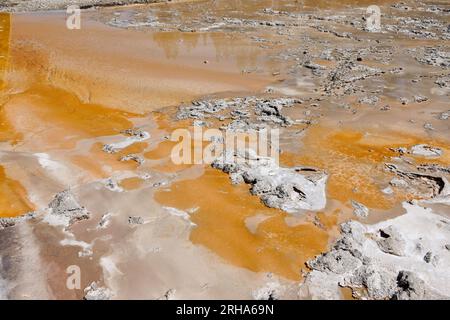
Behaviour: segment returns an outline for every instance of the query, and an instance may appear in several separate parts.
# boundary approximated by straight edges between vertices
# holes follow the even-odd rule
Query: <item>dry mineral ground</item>
[[[450,5],[448,1],[282,0],[112,1],[101,0],[0,0],[0,117],[0,299],[450,299]],[[241,133],[279,131],[279,144],[274,155],[265,156],[248,149],[226,150],[211,163],[196,161],[178,164],[172,155],[179,143],[171,134],[178,129]],[[68,3],[81,5],[80,29],[67,29]],[[194,136],[187,141],[220,149],[222,136]],[[373,13],[366,10],[374,1],[380,10],[380,28],[368,27]]]

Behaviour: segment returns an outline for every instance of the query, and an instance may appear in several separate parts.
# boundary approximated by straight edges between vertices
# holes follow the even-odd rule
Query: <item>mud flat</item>
[[[42,298],[63,299],[334,299],[354,298],[361,299],[448,299],[450,295],[450,194],[449,55],[448,4],[384,1],[379,3],[383,16],[380,33],[366,30],[366,1],[302,1],[228,1],[222,0],[102,7],[82,11],[82,30],[66,30],[64,11],[0,15],[0,269],[0,297],[14,299]],[[203,147],[211,144],[223,153],[211,163],[174,163],[171,152],[179,142],[170,138],[175,129],[185,129]],[[245,147],[227,150],[221,133],[260,134],[276,129],[280,136],[273,155]],[[72,287],[66,283],[70,272],[80,270],[80,286]],[[196,130],[215,129],[216,136],[205,139],[193,135]],[[60,7],[32,7],[25,1],[13,10],[46,10]]]

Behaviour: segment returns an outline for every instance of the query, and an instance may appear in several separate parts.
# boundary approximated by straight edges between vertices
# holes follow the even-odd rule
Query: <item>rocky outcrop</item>
[[[103,151],[109,153],[113,154],[118,152],[137,142],[141,142],[146,140],[150,138],[150,134],[148,132],[137,129],[128,129],[121,132],[123,135],[127,136],[125,139],[117,142],[106,144],[103,145]]]
[[[144,219],[142,217],[138,216],[131,216],[129,217],[128,218],[128,224],[133,225],[139,225],[144,224]]]
[[[0,218],[0,230],[5,229],[5,228],[15,226],[15,225],[33,218],[37,215],[33,212],[23,215],[18,217],[6,218]]]

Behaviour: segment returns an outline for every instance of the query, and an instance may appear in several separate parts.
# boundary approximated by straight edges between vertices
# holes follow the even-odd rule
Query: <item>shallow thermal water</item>
[[[393,188],[392,192],[384,192],[395,175],[385,169],[385,164],[400,156],[397,149],[425,144],[441,149],[442,155],[436,159],[408,154],[408,164],[450,166],[449,122],[438,117],[448,109],[448,88],[436,85],[437,78],[448,73],[448,68],[418,63],[413,56],[426,46],[449,46],[449,40],[415,38],[388,30],[386,34],[365,32],[361,26],[368,1],[233,1],[217,0],[90,9],[82,12],[81,30],[67,30],[65,12],[0,14],[0,217],[17,217],[32,211],[39,212],[36,219],[0,231],[0,238],[17,239],[0,244],[0,255],[12,260],[14,272],[0,267],[0,297],[4,282],[10,298],[82,298],[88,285],[95,281],[109,290],[113,298],[258,298],[258,289],[277,284],[285,289],[279,298],[298,298],[296,287],[308,271],[305,263],[328,248],[339,235],[339,224],[349,219],[362,220],[353,215],[352,199],[369,208],[370,215],[364,222],[373,223],[403,215],[402,201],[424,198],[410,190]],[[280,165],[314,167],[327,172],[326,207],[317,212],[305,210],[293,215],[264,205],[258,197],[250,193],[248,184],[232,185],[228,175],[205,164],[174,164],[170,156],[176,143],[167,139],[175,129],[193,130],[193,119],[176,119],[178,107],[194,100],[247,96],[282,97],[288,96],[302,99],[302,105],[283,109],[294,121],[293,125],[280,128]],[[90,214],[90,219],[77,222],[64,230],[44,219],[47,207],[57,193],[68,189]],[[371,70],[378,68],[382,70],[372,78],[328,86],[329,76],[344,58]],[[81,286],[72,290],[66,286],[67,266],[80,266]],[[380,1],[379,5],[388,13],[386,23],[394,24],[398,12],[390,6],[394,1]],[[134,127],[149,134],[136,140],[124,131]],[[105,144],[125,146],[113,153],[105,152]],[[214,128],[230,122],[211,119],[209,125]],[[39,270],[39,278],[33,283],[30,270]],[[448,16],[436,18],[435,24],[448,22]],[[131,217],[140,217],[143,223],[129,223]],[[448,214],[448,206],[438,207],[442,215]],[[363,99],[374,95],[378,96],[374,103]],[[124,159],[128,155],[134,155],[143,161]],[[428,100],[417,102],[416,95],[426,96]],[[421,17],[429,13],[418,10],[415,14]],[[401,97],[407,97],[409,104],[402,104]]]

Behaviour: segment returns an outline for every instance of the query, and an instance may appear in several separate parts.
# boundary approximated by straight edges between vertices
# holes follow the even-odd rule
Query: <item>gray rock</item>
[[[343,235],[342,239],[346,239],[348,241],[352,241],[356,243],[357,244],[350,247],[348,248],[350,249],[355,248],[359,248],[364,242],[366,239],[365,235],[366,229],[362,224],[356,221],[351,220],[349,221],[341,224],[341,231]]]
[[[267,122],[281,126],[289,126],[294,123],[290,118],[282,114],[282,109],[286,107],[292,107],[293,105],[303,103],[299,99],[287,98],[282,97],[276,98],[258,98],[250,96],[241,98],[215,99],[194,101],[189,105],[184,105],[179,108],[176,116],[178,120],[186,119],[190,118],[196,120],[199,125],[205,118],[216,118],[223,121],[228,118],[234,119],[231,123],[223,127],[223,129],[236,131],[254,129],[259,124],[256,122]],[[250,117],[253,121],[249,122]],[[253,116],[257,116],[255,120]],[[252,111],[255,114],[252,116]]]
[[[85,300],[110,300],[112,296],[111,292],[108,288],[102,287],[99,286],[97,282],[92,282],[89,286],[84,289],[85,296],[84,297]]]
[[[442,68],[449,68],[450,66],[450,52],[442,50],[439,49],[441,48],[435,47],[426,47],[423,54],[418,57],[417,58],[418,61],[422,63],[434,66],[438,66]]]
[[[417,170],[413,170],[409,167],[404,165],[399,165],[387,163],[385,165],[386,170],[396,174],[400,178],[395,178],[391,180],[390,184],[397,187],[408,188],[408,191],[413,193],[421,197],[427,198],[446,197],[445,191],[446,179],[440,175],[435,174],[439,171],[445,172],[447,168],[440,167],[418,166]],[[423,173],[420,171],[426,171],[431,167],[435,172],[428,174]]]
[[[385,252],[391,254],[399,256],[403,256],[405,253],[406,242],[403,237],[394,226],[390,226],[379,230],[378,237],[376,241],[380,249]]]
[[[142,139],[146,139],[148,137],[148,133],[147,132],[140,129],[135,129],[131,128],[133,129],[127,129],[121,132],[122,134],[137,138],[140,140]]]
[[[327,278],[323,275],[319,277],[320,273],[328,274],[330,281],[338,281],[339,285],[343,287],[349,287],[353,289],[360,288],[365,288],[367,292],[367,296],[372,299],[388,299],[397,291],[396,280],[397,273],[386,269],[382,266],[372,262],[370,258],[364,255],[363,250],[364,243],[370,240],[365,236],[366,228],[361,223],[354,221],[349,221],[341,225],[342,234],[330,251],[319,256],[312,260],[306,264],[316,272],[315,278],[321,278],[326,281]],[[325,287],[330,284],[324,283]]]
[[[424,102],[428,100],[428,97],[423,96],[419,95],[418,96],[414,96],[414,98],[415,102],[420,103]]]
[[[431,289],[415,274],[397,268],[392,258],[384,259],[382,251],[396,252],[401,251],[398,247],[404,247],[404,241],[398,232],[391,226],[382,230],[391,236],[383,235],[382,239],[396,239],[396,241],[381,242],[381,248],[377,248],[376,243],[380,242],[380,235],[369,233],[366,226],[356,221],[349,221],[340,225],[342,234],[332,247],[330,251],[322,254],[307,262],[307,266],[314,270],[306,276],[305,283],[306,288],[300,290],[303,292],[312,292],[320,297],[320,288],[326,288],[327,292],[325,296],[336,299],[335,286],[348,287],[353,290],[353,296],[370,299],[420,299],[445,298]],[[403,257],[400,259],[408,259],[411,257]],[[417,261],[413,257],[411,261]]]
[[[324,70],[326,70],[327,69],[323,66],[313,62],[309,60],[305,61],[303,64],[304,68],[305,67],[312,70],[312,73],[317,76],[318,76],[322,75]]]
[[[103,229],[107,228],[110,225],[111,221],[112,215],[111,213],[107,213],[103,215],[102,216],[97,226],[98,229]]]
[[[364,279],[364,284],[368,290],[368,294],[371,298],[376,299],[385,299],[391,297],[394,293],[396,289],[395,273],[380,269],[374,268],[370,266],[366,268],[366,273]]]
[[[368,96],[359,99],[359,103],[365,104],[374,105],[377,103],[378,103],[379,99],[377,96]]]
[[[402,105],[406,105],[410,102],[409,101],[407,98],[403,97],[402,98],[401,96],[400,101]]]
[[[446,88],[450,87],[450,77],[448,74],[447,76],[443,76],[438,78],[435,82],[440,88]]]
[[[109,144],[104,144],[102,148],[102,149],[104,152],[112,154],[117,153],[118,149],[117,151],[116,149],[113,145]]]

